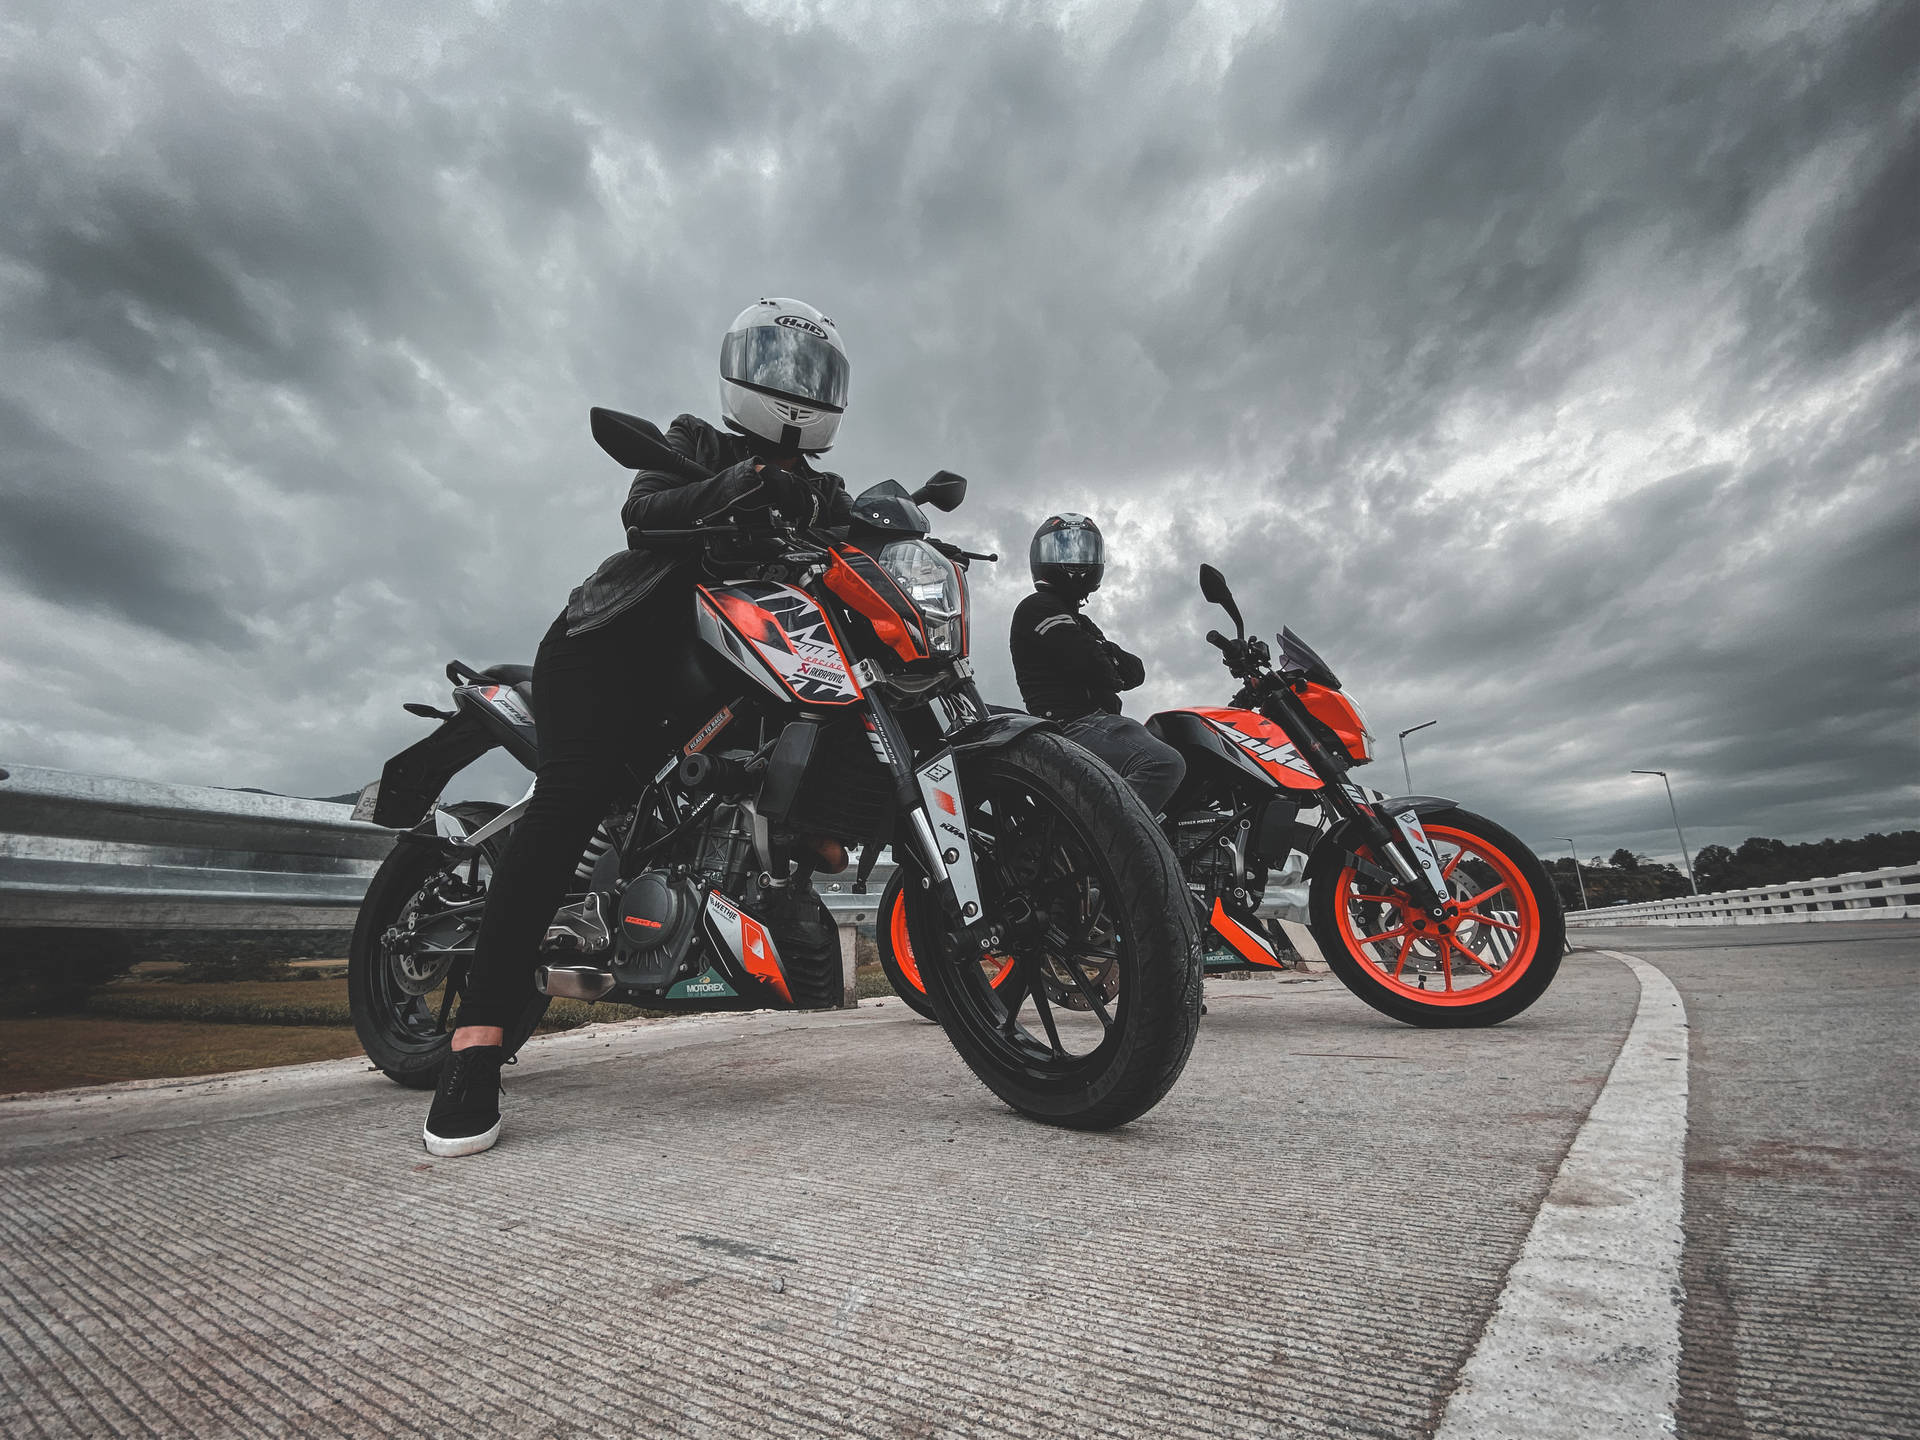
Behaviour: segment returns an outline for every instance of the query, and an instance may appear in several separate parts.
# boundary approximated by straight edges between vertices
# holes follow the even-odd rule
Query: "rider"
[[[511,834],[493,878],[452,1041],[422,1138],[436,1156],[470,1155],[490,1148],[500,1135],[499,1069],[506,1060],[505,1031],[529,1003],[539,946],[589,838],[616,796],[635,789],[628,761],[647,762],[632,739],[657,723],[666,706],[660,677],[673,674],[690,640],[697,551],[650,545],[638,531],[681,529],[724,514],[776,510],[792,524],[846,524],[851,508],[840,477],[814,469],[808,460],[832,445],[845,405],[850,368],[834,322],[811,306],[793,299],[762,299],[736,316],[722,342],[720,396],[725,432],[691,415],[680,415],[665,434],[669,446],[713,474],[702,482],[664,471],[638,471],[621,511],[629,548],[608,558],[571,596],[539,645],[532,681],[537,710],[539,763],[530,804]]]
[[[1030,566],[1036,589],[1016,607],[1011,630],[1012,660],[1024,703],[1031,713],[1053,720],[1070,737],[1096,755],[1131,785],[1150,812],[1158,816],[1179,786],[1185,771],[1184,757],[1120,712],[1119,693],[1144,683],[1143,662],[1108,639],[1079,608],[1100,584],[1104,569],[1104,543],[1096,523],[1085,515],[1066,513],[1051,516],[1037,529],[1030,546]]]

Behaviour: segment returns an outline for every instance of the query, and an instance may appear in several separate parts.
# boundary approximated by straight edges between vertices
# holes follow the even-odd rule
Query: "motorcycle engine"
[[[1251,826],[1231,827],[1208,844],[1202,844],[1229,817],[1210,809],[1187,814],[1176,821],[1176,848],[1183,857],[1199,846],[1198,853],[1186,860],[1185,867],[1190,883],[1209,905],[1216,897],[1257,905],[1266,885],[1266,866],[1249,852]]]
[[[667,985],[680,975],[696,935],[704,892],[694,880],[657,869],[643,872],[627,883],[619,892],[611,919],[615,929],[614,974],[622,984],[649,990]]]

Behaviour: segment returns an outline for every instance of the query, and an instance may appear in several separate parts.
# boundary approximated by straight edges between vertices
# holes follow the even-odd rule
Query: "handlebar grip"
[[[1210,630],[1205,637],[1206,642],[1225,652],[1229,648],[1230,642],[1218,630]]]

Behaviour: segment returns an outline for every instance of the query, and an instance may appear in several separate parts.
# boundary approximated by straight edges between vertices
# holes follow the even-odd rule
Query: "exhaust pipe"
[[[616,986],[616,978],[608,971],[595,967],[542,965],[536,969],[535,984],[537,990],[551,997],[596,1001]]]

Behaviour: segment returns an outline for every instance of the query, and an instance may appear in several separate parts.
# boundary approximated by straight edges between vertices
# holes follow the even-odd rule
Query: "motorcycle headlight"
[[[955,565],[923,540],[914,539],[889,543],[878,555],[879,564],[894,579],[921,614],[932,654],[957,657],[965,652],[964,587]]]
[[[1360,724],[1361,743],[1354,757],[1357,763],[1365,763],[1370,762],[1376,739],[1361,705],[1350,697],[1347,697]]]

